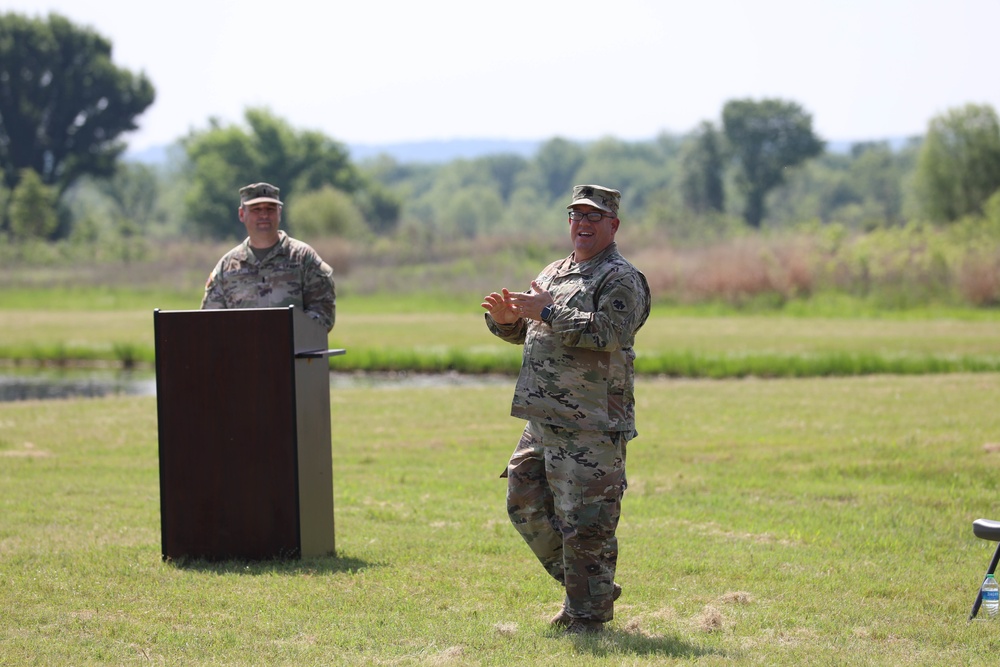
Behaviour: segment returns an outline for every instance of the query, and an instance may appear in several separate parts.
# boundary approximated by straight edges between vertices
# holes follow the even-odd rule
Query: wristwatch
[[[540,314],[541,321],[548,322],[552,315],[553,307],[552,309],[552,304],[547,304],[549,305],[544,306]]]

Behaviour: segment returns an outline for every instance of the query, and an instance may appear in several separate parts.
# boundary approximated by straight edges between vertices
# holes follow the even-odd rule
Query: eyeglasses
[[[585,217],[591,222],[595,223],[600,221],[605,217],[614,218],[615,216],[602,213],[597,211],[585,212],[570,210],[568,213],[570,219],[574,221],[581,221]]]

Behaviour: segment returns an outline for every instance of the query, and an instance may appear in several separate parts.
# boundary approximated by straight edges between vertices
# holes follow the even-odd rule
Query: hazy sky
[[[247,106],[264,106],[299,129],[317,129],[342,142],[358,144],[458,138],[545,139],[555,136],[581,140],[612,136],[627,140],[651,139],[662,131],[683,134],[705,120],[719,120],[723,104],[729,99],[775,97],[798,102],[809,112],[822,139],[837,141],[875,139],[923,134],[931,117],[966,103],[988,103],[1000,112],[1000,0],[520,0],[477,2],[473,0],[351,0],[175,0],[169,3],[128,2],[124,0],[3,0],[0,11],[44,15],[55,11],[112,39],[115,64],[147,74],[157,90],[156,102],[139,119],[140,129],[127,137],[133,151],[169,143],[215,118],[239,123]]]

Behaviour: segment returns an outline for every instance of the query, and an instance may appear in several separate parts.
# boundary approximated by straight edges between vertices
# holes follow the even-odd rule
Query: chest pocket
[[[591,283],[582,277],[577,276],[560,285],[559,289],[560,293],[565,295],[562,300],[567,306],[580,311],[587,312],[593,312],[597,310],[596,295],[596,291],[592,289]]]

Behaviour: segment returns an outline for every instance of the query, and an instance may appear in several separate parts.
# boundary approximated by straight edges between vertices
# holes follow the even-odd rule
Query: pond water
[[[92,398],[116,395],[155,395],[155,376],[151,373],[105,370],[0,369],[0,402],[88,397]]]
[[[96,370],[31,368],[0,368],[0,402],[76,398],[96,398],[110,396],[156,396],[155,374],[151,371]],[[513,387],[513,379],[502,376],[465,375],[456,373],[428,374],[409,373],[330,373],[331,390],[360,387],[409,388],[426,388],[450,386],[480,386],[492,384],[507,384]]]

